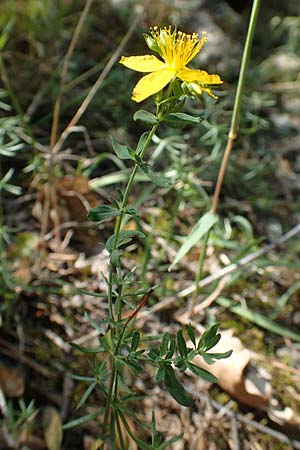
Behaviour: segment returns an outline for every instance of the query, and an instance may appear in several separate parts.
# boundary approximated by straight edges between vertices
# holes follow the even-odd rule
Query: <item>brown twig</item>
[[[217,209],[220,194],[228,162],[236,135],[237,134],[229,134],[229,135],[225,151],[223,157],[217,180],[215,189],[210,210],[210,214],[215,214]]]

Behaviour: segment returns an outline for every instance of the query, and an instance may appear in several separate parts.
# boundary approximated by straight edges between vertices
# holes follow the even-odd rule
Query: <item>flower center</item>
[[[175,70],[178,71],[184,68],[199,52],[207,40],[206,33],[202,32],[202,36],[200,39],[197,33],[188,34],[175,30],[172,32],[171,26],[160,29],[156,26],[150,31],[157,44],[161,52],[161,55],[171,70]]]

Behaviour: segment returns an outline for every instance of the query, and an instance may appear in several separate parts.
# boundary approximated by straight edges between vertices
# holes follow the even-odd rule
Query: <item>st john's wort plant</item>
[[[128,418],[133,416],[131,405],[139,400],[140,396],[128,382],[128,371],[137,378],[147,365],[156,370],[156,383],[163,384],[171,396],[180,404],[186,407],[192,406],[194,402],[187,394],[176,373],[188,370],[210,382],[216,382],[215,376],[193,364],[194,357],[199,354],[210,364],[218,359],[228,357],[232,352],[212,353],[211,350],[221,338],[217,331],[218,325],[214,325],[198,339],[191,325],[181,328],[174,337],[168,331],[159,336],[146,336],[134,326],[135,319],[142,308],[146,305],[154,290],[154,286],[140,288],[134,277],[134,271],[126,272],[123,267],[124,251],[129,252],[132,241],[145,238],[144,231],[124,229],[125,219],[139,217],[139,212],[128,200],[139,170],[152,182],[159,187],[171,187],[169,179],[154,171],[146,159],[146,152],[162,123],[172,128],[180,128],[199,124],[201,119],[181,111],[188,99],[194,99],[205,94],[215,97],[212,89],[220,85],[222,81],[219,75],[209,74],[203,70],[192,69],[186,66],[200,51],[207,40],[206,34],[187,34],[176,29],[155,27],[145,36],[146,45],[159,56],[150,55],[122,57],[120,63],[133,70],[145,73],[135,86],[131,98],[138,103],[153,96],[155,112],[140,110],[135,113],[133,119],[146,125],[149,129],[140,136],[135,149],[112,140],[112,145],[117,157],[131,164],[131,173],[124,190],[117,190],[117,195],[110,198],[110,204],[98,206],[90,211],[89,220],[100,222],[110,219],[115,220],[114,233],[105,241],[110,260],[109,271],[105,277],[107,292],[103,297],[107,298],[108,308],[108,317],[100,323],[89,319],[90,323],[99,333],[99,345],[95,348],[87,348],[72,344],[80,352],[98,354],[93,376],[75,378],[87,382],[88,386],[78,405],[83,405],[95,388],[99,388],[104,397],[103,406],[93,413],[68,423],[66,429],[101,416],[101,449],[128,448],[126,444],[126,433],[142,449],[157,449],[166,448],[167,442],[161,443],[156,431],[155,419],[152,420],[152,443],[147,443],[131,429]],[[206,228],[216,221],[209,216]],[[124,312],[128,307],[132,310],[129,314]]]

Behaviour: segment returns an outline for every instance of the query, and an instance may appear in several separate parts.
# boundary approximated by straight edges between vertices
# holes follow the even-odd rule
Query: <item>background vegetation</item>
[[[206,30],[209,40],[197,61],[204,70],[220,74],[224,82],[216,100],[207,97],[187,105],[187,112],[203,119],[199,126],[182,130],[165,129],[155,138],[150,160],[154,167],[172,181],[174,187],[155,189],[141,176],[131,201],[142,191],[142,214],[139,221],[128,221],[127,228],[148,231],[147,243],[137,242],[126,258],[128,272],[136,265],[136,277],[151,285],[159,285],[146,310],[141,312],[136,323],[144,333],[176,332],[194,297],[180,294],[193,285],[200,249],[197,245],[172,271],[167,272],[184,238],[209,205],[227,138],[251,2],[189,0],[140,2],[136,0],[94,0],[71,57],[63,86],[61,74],[71,39],[86,2],[78,0],[2,0],[0,23],[0,62],[1,74],[0,107],[0,252],[0,386],[5,395],[0,398],[0,448],[59,449],[61,424],[95,411],[102,402],[101,392],[94,392],[80,410],[75,409],[87,386],[71,378],[71,374],[90,376],[94,360],[71,349],[70,342],[92,346],[96,335],[85,313],[94,321],[107,317],[107,306],[101,297],[92,297],[88,291],[101,295],[105,289],[101,272],[106,273],[108,260],[103,243],[112,232],[110,222],[99,225],[87,221],[87,211],[103,202],[126,180],[128,169],[113,153],[110,136],[131,146],[144,130],[143,125],[131,120],[137,106],[129,97],[138,75],[116,63],[103,79],[95,96],[75,127],[71,129],[54,160],[49,149],[53,132],[53,110],[61,94],[57,136],[64,131],[140,12],[141,4],[146,3],[146,13],[140,16],[122,54],[129,55],[146,53],[142,35],[150,26],[175,24],[188,32]],[[209,238],[205,277],[273,243],[274,247],[244,266],[238,266],[221,287],[218,279],[201,288],[196,304],[211,298],[210,306],[188,318],[199,331],[217,321],[223,330],[232,329],[251,354],[251,359],[270,373],[274,396],[282,408],[289,407],[293,416],[281,419],[234,400],[218,386],[191,378],[188,384],[198,398],[193,409],[181,408],[152,382],[151,373],[131,382],[145,395],[139,415],[150,423],[153,406],[158,410],[156,420],[160,432],[169,439],[182,432],[184,437],[167,447],[177,449],[271,449],[300,448],[299,440],[300,282],[299,259],[300,243],[296,228],[300,222],[299,194],[300,64],[300,8],[297,1],[287,0],[282,4],[269,0],[262,3],[242,104],[239,133],[229,164],[219,204],[220,221]],[[98,422],[94,420],[74,429],[64,431],[63,449],[97,448]],[[279,239],[293,229],[296,235],[282,243]],[[142,433],[146,441],[150,433],[146,428]]]

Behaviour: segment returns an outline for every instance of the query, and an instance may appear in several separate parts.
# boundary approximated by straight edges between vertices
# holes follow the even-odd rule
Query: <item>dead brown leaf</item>
[[[25,387],[24,379],[22,375],[18,369],[0,364],[0,387],[3,391],[6,396],[11,397],[19,397],[23,395]]]
[[[52,407],[46,407],[43,414],[43,420],[44,436],[46,444],[48,450],[60,450],[62,441],[63,433],[62,428],[62,424],[60,415],[56,408]]]

